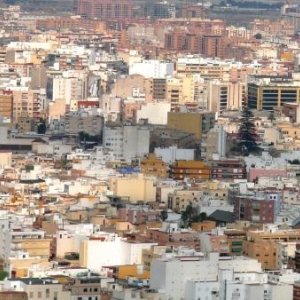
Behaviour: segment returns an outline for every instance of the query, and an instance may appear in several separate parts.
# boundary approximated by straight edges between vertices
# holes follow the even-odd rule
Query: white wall
[[[144,105],[142,105],[141,109],[137,111],[137,121],[138,123],[140,119],[148,119],[149,124],[151,124],[166,125],[167,123],[168,112],[169,112],[171,108],[171,104],[169,103],[148,103]]]
[[[194,160],[195,156],[195,150],[193,149],[178,149],[177,146],[171,146],[173,147],[165,148],[155,148],[155,151],[154,149],[156,156],[157,156],[161,157],[164,162],[168,164],[169,164],[175,161],[176,160],[182,160],[180,159],[189,160]]]
[[[138,74],[143,76],[146,78],[166,78],[164,77],[169,76],[173,75],[174,69],[174,64],[172,63],[165,62],[161,62],[157,60],[144,60],[144,61],[131,64],[129,67],[129,75],[131,75]]]

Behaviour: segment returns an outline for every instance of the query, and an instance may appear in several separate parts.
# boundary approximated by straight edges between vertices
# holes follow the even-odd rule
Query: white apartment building
[[[58,99],[64,99],[66,104],[70,104],[72,99],[73,100],[80,100],[85,99],[84,88],[84,83],[81,79],[75,78],[70,78],[57,77],[53,78],[53,92],[52,101],[54,101]]]
[[[197,300],[201,299],[212,300],[230,299],[235,300],[257,300],[259,299],[272,300],[282,299],[293,300],[293,285],[289,282],[285,282],[280,280],[268,282],[268,274],[263,272],[260,264],[256,260],[243,257],[219,257],[217,253],[212,253],[207,259],[200,255],[190,256],[179,256],[176,258],[164,258],[160,260],[154,260],[151,267],[150,284],[150,288],[165,294],[166,299],[178,300],[182,299]]]
[[[114,233],[98,232],[88,240],[82,241],[80,249],[80,265],[89,268],[90,270],[101,271],[101,268],[107,266],[121,265],[132,264],[142,264],[142,249],[150,249],[152,245],[157,245],[157,243],[146,243],[130,242]]]
[[[141,62],[136,62],[130,65],[129,68],[129,75],[131,75],[138,74],[143,76],[146,78],[164,78],[167,76],[172,76],[174,71],[174,64],[170,62],[166,62],[157,60],[144,60]]]
[[[103,144],[105,148],[113,152],[113,153],[117,159],[124,159],[128,161],[135,157],[141,157],[149,153],[150,141],[150,128],[143,126],[105,126],[103,134]]]

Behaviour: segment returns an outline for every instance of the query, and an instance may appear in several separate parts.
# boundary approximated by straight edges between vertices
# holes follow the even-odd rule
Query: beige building
[[[49,118],[50,120],[55,119],[60,119],[60,117],[65,115],[66,111],[66,103],[65,99],[56,99],[55,101],[51,101],[49,104]]]
[[[130,75],[123,78],[118,78],[113,89],[111,94],[124,99],[128,97],[134,97],[140,94],[144,93],[144,77],[141,75]]]
[[[171,78],[167,79],[166,84],[166,100],[171,103],[171,108],[173,109],[181,104],[183,104],[189,102],[195,102],[198,95],[198,85],[196,82],[195,77],[191,74],[181,78]]]
[[[149,202],[154,202],[156,198],[156,188],[154,184],[154,179],[145,177],[142,173],[137,175],[133,175],[128,177],[118,177],[110,179],[110,190],[112,190],[116,196],[123,197],[129,197],[129,201],[132,203],[137,203],[138,201]]]
[[[48,266],[49,262],[48,261],[51,254],[51,245],[52,239],[45,237],[44,231],[29,228],[11,229],[9,227],[9,220],[3,219],[1,223],[0,237],[1,241],[5,247],[0,250],[0,257],[4,260],[5,270],[11,274],[13,273],[17,276],[23,277],[24,276],[29,276],[29,270],[39,263],[43,266]]]
[[[213,80],[209,82],[208,89],[208,110],[215,112],[221,113],[222,111],[238,109],[242,108],[245,101],[245,90],[246,84],[243,82],[222,82],[218,80]]]
[[[42,104],[44,95],[42,90],[27,90],[25,91],[13,91],[13,123],[17,123],[23,112],[26,112],[30,118],[34,118],[37,121],[42,117],[44,116],[43,103]]]
[[[202,191],[192,190],[175,190],[174,192],[169,194],[168,199],[168,207],[175,211],[180,212],[185,211],[187,207],[190,203],[196,203],[200,201],[202,195]]]
[[[16,126],[19,132],[22,133],[31,132],[35,130],[35,120],[31,117],[29,113],[25,111],[22,111],[18,118],[18,122],[17,122]]]
[[[11,167],[12,161],[12,152],[3,150],[1,150],[0,153],[0,169],[3,168],[7,167]]]
[[[100,134],[103,127],[103,119],[101,116],[97,115],[92,115],[81,113],[80,115],[70,114],[67,115],[61,119],[61,120],[64,125],[64,132],[67,134],[73,134],[77,135],[79,132],[83,132],[88,134],[91,135],[96,135]]]

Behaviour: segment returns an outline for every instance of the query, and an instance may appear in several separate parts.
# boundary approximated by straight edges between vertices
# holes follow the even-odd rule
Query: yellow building
[[[155,153],[150,153],[147,157],[143,158],[140,163],[141,173],[142,173],[146,175],[151,175],[159,178],[163,178],[167,177],[167,167],[165,163],[163,162],[161,158],[156,156]]]
[[[156,198],[156,188],[154,184],[154,179],[145,177],[142,173],[137,175],[133,175],[128,177],[124,177],[118,178],[118,177],[110,179],[110,190],[113,191],[115,196],[124,197],[129,197],[129,201],[132,203],[137,203],[138,201],[149,202],[154,202]]]
[[[171,78],[167,79],[166,84],[166,100],[171,103],[171,108],[173,109],[178,106],[185,103],[190,102],[195,102],[197,94],[198,89],[197,88],[198,86],[195,80],[195,77],[191,74],[181,78]]]
[[[215,121],[215,113],[209,112],[169,112],[168,115],[167,127],[189,133],[194,133],[197,139],[201,139],[203,133],[207,133],[211,129],[214,127]]]

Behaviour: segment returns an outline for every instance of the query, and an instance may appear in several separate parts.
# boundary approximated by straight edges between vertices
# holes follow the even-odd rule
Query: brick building
[[[120,1],[115,0],[111,1],[107,0],[78,0],[77,7],[77,14],[87,18],[95,18],[103,20],[118,19],[124,19],[128,20],[132,18],[132,4],[130,0],[118,0]]]
[[[246,179],[246,166],[242,161],[236,160],[219,160],[217,161],[212,161],[211,166],[211,175],[212,179],[230,180],[239,179]]]

